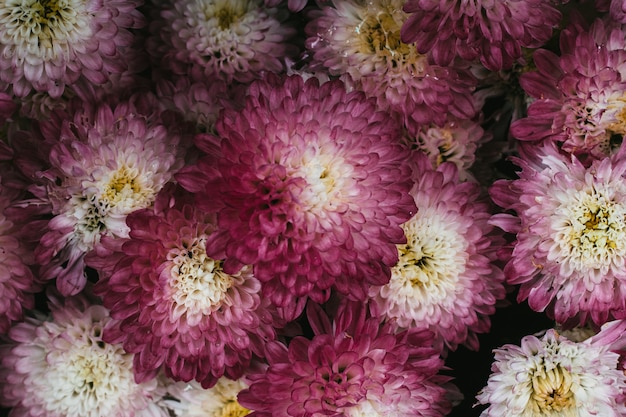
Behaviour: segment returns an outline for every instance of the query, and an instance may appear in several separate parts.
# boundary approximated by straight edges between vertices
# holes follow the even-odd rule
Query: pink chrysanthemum
[[[32,318],[13,327],[9,333],[9,340],[0,346],[0,405],[12,408],[8,416],[39,417],[96,417],[107,416],[130,417],[165,417],[169,415],[166,409],[158,404],[165,394],[165,389],[155,379],[139,384],[135,383],[132,369],[133,355],[125,352],[120,345],[109,344],[102,341],[102,330],[110,319],[107,310],[99,305],[90,305],[83,299],[72,298],[65,300],[63,304],[57,301],[51,303],[51,316]]]
[[[104,339],[109,342],[122,344],[127,352],[135,354],[134,369],[137,381],[149,380],[162,368],[165,374],[176,380],[190,381],[195,379],[206,388],[215,384],[220,377],[239,378],[255,354],[261,357],[265,341],[274,339],[273,316],[268,308],[269,301],[260,298],[261,283],[253,276],[251,267],[245,266],[235,274],[226,274],[222,268],[223,261],[207,256],[206,240],[214,231],[214,215],[203,214],[188,204],[180,204],[176,207],[159,210],[148,209],[135,212],[127,217],[130,234],[117,253],[99,262],[109,264],[95,289],[96,294],[102,297],[104,305],[110,309],[113,320],[104,331]]]
[[[24,97],[32,90],[46,92],[53,97],[61,96],[66,86],[81,81],[97,84],[105,83],[110,75],[122,72],[125,68],[128,57],[132,52],[129,48],[134,37],[128,29],[141,28],[145,23],[145,19],[137,9],[142,2],[138,0],[123,0],[112,2],[93,0],[12,0],[0,3],[0,84],[9,85],[16,96]]]
[[[40,233],[39,244],[35,251],[37,263],[41,265],[40,275],[43,280],[56,279],[58,288],[63,295],[75,294],[82,290],[86,281],[84,273],[84,256],[98,245],[102,234],[122,238],[128,236],[128,227],[125,222],[126,215],[135,210],[150,206],[158,192],[182,165],[183,148],[179,135],[165,127],[154,107],[156,101],[137,96],[132,100],[115,105],[105,102],[96,106],[82,102],[64,112],[55,113],[50,121],[41,121],[41,143],[32,142],[29,146],[21,147],[15,158],[17,164],[34,183],[27,186],[33,197],[16,202],[13,212]],[[48,150],[44,167],[38,166],[32,146],[39,146]],[[52,214],[52,219],[42,221],[41,215]]]
[[[372,287],[370,294],[384,315],[392,319],[402,328],[429,329],[451,349],[463,344],[473,349],[478,350],[477,333],[486,333],[490,326],[489,316],[495,312],[495,302],[505,296],[502,271],[494,264],[497,247],[501,240],[488,223],[490,216],[487,204],[479,198],[481,188],[473,182],[459,182],[457,168],[451,163],[445,163],[433,170],[426,156],[421,154],[416,157],[414,175],[416,183],[412,191],[418,210],[412,218],[402,225],[407,239],[407,243],[398,245],[399,261],[393,268],[390,282],[382,287]]]
[[[268,365],[266,369],[249,375],[250,387],[239,394],[239,404],[253,411],[252,416],[267,417],[275,416],[316,417],[328,416],[339,417],[427,416],[432,417],[446,415],[452,406],[447,397],[449,388],[444,386],[450,378],[437,375],[443,364],[429,331],[412,330],[394,334],[395,327],[369,315],[365,304],[358,302],[342,304],[333,322],[317,305],[307,305],[307,315],[314,333],[311,340],[299,336],[291,340],[288,347],[279,342],[270,342],[266,347]]]
[[[442,125],[448,113],[460,118],[470,118],[476,113],[471,95],[477,81],[465,67],[443,67],[429,63],[427,57],[418,53],[414,45],[403,43],[400,39],[400,30],[408,15],[402,11],[403,0],[377,0],[368,2],[348,1],[333,1],[334,7],[326,6],[306,27],[308,49],[312,51],[312,65],[326,67],[331,75],[349,75],[356,84],[356,88],[361,89],[369,95],[377,97],[380,106],[401,113],[410,131],[415,132],[417,125],[435,123]]]
[[[356,299],[365,299],[369,285],[387,283],[390,269],[398,261],[395,244],[405,242],[401,225],[416,210],[409,192],[411,182],[406,149],[400,145],[401,127],[360,92],[347,93],[343,83],[337,80],[320,85],[315,77],[304,82],[300,76],[281,78],[272,76],[251,86],[242,111],[225,110],[217,121],[217,132],[221,137],[219,157],[210,156],[177,178],[185,188],[196,192],[197,202],[207,209],[218,210],[219,229],[207,242],[207,251],[226,254],[225,270],[236,271],[241,265],[252,264],[257,278],[263,282],[264,292],[283,312],[285,318],[294,319],[301,311],[307,297],[321,303],[328,299],[331,287]],[[209,154],[216,154],[209,139],[197,143]]]
[[[530,307],[536,311],[545,311],[560,324],[584,324],[589,319],[599,325],[611,318],[622,318],[626,315],[626,156],[622,155],[595,161],[587,168],[577,158],[561,155],[552,142],[541,147],[524,152],[516,162],[522,169],[517,180],[501,180],[495,183],[490,191],[495,202],[505,209],[514,211],[516,215],[505,213],[495,215],[492,222],[508,232],[517,234],[511,257],[504,270],[509,284],[521,284],[518,300],[528,299]]]
[[[528,116],[515,122],[511,127],[512,134],[520,140],[529,141],[553,140],[560,144],[563,149],[574,154],[602,158],[610,154],[619,146],[626,131],[626,70],[622,67],[626,59],[626,43],[623,28],[596,20],[589,29],[578,21],[561,34],[561,57],[547,50],[537,50],[532,57],[538,70],[521,75],[520,84],[529,95],[536,99],[528,108]]]
[[[264,7],[261,0],[226,0],[204,1],[189,0],[177,1],[160,0],[155,3],[157,14],[151,24],[152,35],[148,43],[148,51],[158,62],[161,68],[168,69],[179,75],[194,74],[199,80],[202,76],[212,79],[217,78],[227,82],[235,81],[248,82],[259,77],[262,72],[281,72],[284,68],[281,60],[295,51],[287,41],[295,34],[295,30],[284,22],[287,15],[278,9]]]
[[[626,379],[617,350],[626,348],[625,338],[626,322],[617,321],[606,325],[598,334],[581,342],[572,341],[550,328],[541,338],[534,336],[525,336],[519,346],[509,344],[495,350],[495,359],[487,385],[477,396],[478,402],[489,406],[480,417],[556,417],[595,416],[618,417],[626,415],[625,397],[626,393]]]
[[[404,42],[415,43],[419,52],[423,54],[428,53],[437,64],[446,66],[451,63],[456,56],[469,60],[479,59],[484,66],[493,71],[510,68],[522,55],[522,48],[535,48],[543,46],[550,38],[553,30],[560,22],[561,14],[551,1],[536,0],[407,0],[403,10],[411,15],[402,28],[401,35]]]
[[[2,256],[0,260],[0,334],[7,333],[12,323],[22,319],[24,310],[34,308],[34,294],[40,289],[29,266],[33,264],[32,248],[28,247],[15,236],[18,225],[15,225],[2,214],[4,210],[11,202],[11,198],[3,189],[0,198],[0,252]]]

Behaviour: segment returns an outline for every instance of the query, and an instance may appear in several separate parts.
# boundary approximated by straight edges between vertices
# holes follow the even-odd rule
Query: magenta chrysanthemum
[[[216,161],[210,156],[177,179],[188,189],[195,191],[198,203],[207,209],[218,210],[219,229],[207,242],[209,253],[225,253],[227,270],[234,271],[241,265],[254,265],[255,276],[263,282],[265,295],[282,308],[286,318],[293,319],[300,313],[307,296],[318,302],[327,301],[332,286],[356,299],[365,299],[369,285],[386,283],[397,260],[396,244],[405,241],[401,225],[416,210],[409,192],[411,182],[406,149],[400,145],[401,127],[360,92],[347,93],[340,80],[320,84],[314,77],[304,82],[299,75],[285,78],[274,77],[252,84],[242,110],[225,110],[217,123],[221,152]],[[212,155],[211,141],[207,139],[197,143]]]
[[[490,190],[494,201],[505,209],[514,211],[516,215],[504,213],[495,215],[492,222],[509,232],[516,233],[517,237],[510,259],[505,268],[506,279],[512,284],[521,284],[518,297],[520,301],[527,298],[531,308],[537,311],[545,311],[559,323],[584,324],[589,318],[598,325],[606,322],[610,317],[623,318],[626,314],[626,158],[620,155],[595,161],[587,168],[574,157],[567,157],[559,153],[554,144],[550,143],[523,154],[524,159],[515,159],[522,169],[517,180],[503,180],[496,182]]]
[[[414,132],[417,125],[433,123],[443,124],[448,113],[461,118],[472,117],[476,111],[471,97],[476,81],[467,68],[449,66],[445,68],[428,62],[427,57],[418,53],[414,45],[403,43],[400,39],[400,30],[408,15],[402,11],[403,0],[361,2],[350,0],[333,2],[334,7],[328,5],[306,26],[307,46],[313,53],[311,65],[326,67],[330,74],[336,76],[348,74],[355,83],[357,88],[378,99],[380,106],[402,114],[409,129]]]
[[[28,178],[36,182],[28,187],[33,197],[15,203],[13,213],[27,220],[40,235],[39,244],[35,251],[37,263],[41,265],[40,274],[43,280],[56,279],[60,292],[65,295],[75,294],[83,289],[86,281],[84,273],[84,256],[98,245],[101,236],[127,237],[128,227],[125,222],[126,215],[135,210],[150,206],[158,192],[181,166],[184,147],[178,134],[167,130],[154,107],[156,103],[138,96],[133,100],[115,105],[104,103],[97,106],[82,102],[67,111],[55,113],[51,121],[41,122],[42,143],[33,142],[30,146],[41,146],[50,152],[45,162],[34,160],[35,151],[28,146],[20,149],[15,158]],[[50,221],[40,219],[42,214],[52,214]],[[47,165],[40,168],[37,163]]]
[[[540,338],[533,336],[524,336],[520,346],[507,345],[495,350],[495,359],[487,385],[477,396],[479,404],[490,404],[480,417],[556,417],[595,416],[618,417],[626,415],[624,400],[626,392],[626,378],[620,362],[620,353],[616,352],[625,348],[624,334],[626,323],[621,320],[606,325],[598,334],[582,342],[571,341],[551,328]]]
[[[227,82],[237,81],[248,82],[259,77],[263,71],[279,72],[284,69],[282,60],[293,52],[293,47],[287,41],[296,33],[293,28],[284,23],[287,16],[278,9],[264,7],[261,0],[230,0],[198,1],[192,0],[174,1],[160,0],[156,2],[157,14],[151,24],[152,37],[148,44],[148,51],[159,63],[162,69],[168,69],[179,75],[191,73],[199,77],[203,76],[212,79],[217,78]]]
[[[428,53],[438,65],[449,65],[456,56],[469,60],[479,59],[484,66],[493,71],[510,68],[522,55],[522,48],[538,48],[549,40],[553,30],[560,22],[561,14],[551,1],[538,0],[407,0],[403,10],[411,15],[402,28],[401,36],[404,42],[415,43],[419,52],[423,54]]]
[[[288,347],[279,342],[270,342],[266,347],[268,366],[263,372],[249,374],[250,387],[239,394],[239,404],[253,411],[252,415],[260,417],[282,416],[305,417],[339,416],[356,417],[377,417],[390,416],[407,417],[426,416],[433,417],[446,415],[452,406],[447,398],[449,388],[443,388],[449,379],[438,374],[443,362],[433,344],[432,335],[427,331],[412,330],[394,334],[394,326],[381,322],[380,318],[370,316],[365,304],[352,302],[341,305],[333,323],[317,305],[311,303],[307,308],[307,315],[314,333],[311,340],[301,337],[292,338]]]
[[[149,209],[138,211],[128,216],[127,221],[130,228],[130,236],[117,253],[99,263],[111,264],[104,268],[106,272],[96,286],[96,294],[100,295],[114,319],[104,331],[104,339],[110,342],[122,343],[126,351],[135,354],[134,369],[137,380],[142,381],[152,378],[161,367],[172,379],[185,381],[198,380],[204,387],[213,386],[222,375],[235,379],[240,377],[254,355],[262,356],[264,341],[274,339],[273,317],[268,308],[269,301],[260,298],[261,283],[253,276],[251,267],[245,266],[235,274],[226,274],[222,268],[223,261],[209,257],[206,252],[206,240],[214,230],[214,217],[199,212],[186,203],[162,212]]]
[[[520,84],[530,96],[536,99],[528,108],[528,116],[515,122],[511,128],[512,135],[521,140],[528,141],[552,140],[560,144],[565,151],[601,159],[612,153],[621,143],[626,130],[626,71],[622,65],[626,60],[626,44],[623,28],[597,20],[589,29],[577,22],[561,33],[561,57],[547,50],[537,50],[532,57],[538,70],[521,75]]]
[[[154,379],[137,385],[134,380],[132,367],[133,355],[125,352],[120,345],[108,344],[102,340],[102,330],[110,319],[106,309],[98,305],[90,305],[83,299],[71,298],[62,302],[52,301],[50,316],[30,319],[13,327],[9,334],[9,340],[0,346],[0,405],[13,408],[8,416],[39,417],[95,417],[108,416],[131,417],[165,417],[169,415],[166,409],[158,405],[165,393],[165,389]]]
[[[501,241],[488,223],[490,216],[487,203],[479,199],[480,187],[475,183],[459,182],[457,169],[452,163],[445,163],[433,170],[426,156],[421,154],[416,159],[414,176],[417,182],[412,191],[418,210],[412,218],[402,225],[407,239],[407,243],[398,245],[399,261],[393,269],[390,282],[380,288],[374,287],[369,292],[383,313],[403,328],[416,328],[429,329],[451,349],[455,349],[461,343],[473,349],[478,350],[477,333],[486,333],[490,326],[489,316],[495,312],[495,302],[505,296],[502,271],[495,265],[496,250]]]
[[[9,85],[16,96],[25,97],[31,90],[47,92],[53,97],[60,97],[67,85],[74,84],[82,78],[88,83],[101,84],[107,81],[109,75],[124,71],[132,42],[133,36],[128,29],[139,28],[145,24],[144,16],[137,10],[141,3],[137,0],[123,0],[112,2],[93,0],[11,0],[0,3],[0,84]]]

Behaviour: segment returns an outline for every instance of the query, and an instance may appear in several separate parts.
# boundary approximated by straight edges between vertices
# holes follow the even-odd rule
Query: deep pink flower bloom
[[[551,1],[536,0],[407,0],[403,10],[411,15],[402,28],[402,40],[407,43],[415,43],[420,53],[428,53],[437,64],[446,66],[451,63],[456,56],[469,60],[479,59],[484,66],[493,71],[510,68],[522,55],[522,48],[535,48],[543,46],[550,38],[553,30],[560,22],[561,14]]]
[[[213,386],[220,377],[239,378],[254,356],[262,356],[264,342],[274,339],[273,316],[268,308],[269,300],[260,298],[261,284],[253,275],[251,266],[245,266],[235,274],[226,274],[222,268],[222,260],[212,258],[206,254],[206,240],[215,230],[214,215],[203,214],[187,202],[175,202],[169,208],[167,200],[171,197],[167,194],[159,197],[154,209],[136,211],[128,216],[129,237],[117,251],[103,259],[96,260],[102,275],[95,288],[96,294],[102,297],[104,305],[110,309],[113,320],[104,330],[104,340],[113,343],[121,343],[127,352],[136,354],[134,361],[134,371],[138,382],[150,379],[161,369],[172,379],[186,381],[196,380],[206,387]]]
[[[619,146],[626,131],[626,70],[623,64],[626,60],[626,40],[622,26],[597,20],[589,27],[574,15],[574,22],[561,35],[561,55],[542,49],[536,51],[532,58],[538,70],[522,74],[520,84],[529,96],[535,99],[528,109],[528,115],[512,124],[511,132],[517,139],[534,142],[548,140],[557,142],[566,151],[583,157],[602,158],[614,152]]]
[[[487,202],[482,199],[480,186],[472,182],[459,182],[457,167],[451,163],[443,163],[435,170],[425,154],[418,154],[415,160],[414,175],[415,185],[412,191],[418,210],[412,218],[402,225],[407,239],[407,243],[398,245],[399,261],[393,268],[390,282],[382,287],[371,287],[370,294],[384,315],[402,328],[429,329],[451,349],[455,350],[460,343],[474,350],[479,349],[477,333],[487,333],[490,327],[489,316],[495,313],[495,302],[505,296],[503,272],[496,264],[496,251],[503,243],[503,239],[488,222],[491,215]]]
[[[331,287],[356,299],[365,300],[369,285],[380,285],[389,281],[390,269],[397,261],[396,244],[405,241],[401,225],[416,210],[409,192],[411,183],[407,149],[400,145],[401,127],[360,92],[347,92],[342,82],[337,80],[320,85],[315,77],[304,82],[300,76],[281,78],[273,76],[252,85],[242,110],[224,110],[217,122],[217,131],[221,139],[204,137],[197,143],[209,156],[177,178],[185,188],[195,192],[199,204],[208,210],[217,210],[219,229],[207,240],[208,253],[226,253],[225,269],[231,273],[243,265],[254,265],[254,274],[264,284],[264,294],[283,309],[284,318],[293,319],[301,312],[307,297],[321,303],[328,299]],[[211,149],[213,139],[221,149]]]
[[[250,415],[260,417],[283,416],[303,417],[342,416],[396,416],[400,417],[427,416],[433,417],[446,415],[452,407],[447,397],[449,388],[443,386],[450,379],[437,374],[443,365],[437,350],[433,348],[432,335],[427,331],[408,330],[394,335],[394,327],[369,314],[367,305],[359,302],[341,304],[333,322],[315,303],[307,305],[307,316],[314,333],[310,340],[300,336],[290,340],[288,347],[279,341],[270,342],[266,347],[267,368],[257,373],[249,374],[250,387],[239,394],[239,403],[254,412]]]
[[[15,164],[30,183],[25,183],[31,196],[15,202],[10,213],[12,219],[20,219],[31,234],[38,233],[38,245],[35,251],[36,261],[40,266],[40,279],[55,280],[60,292],[65,295],[75,294],[82,290],[86,282],[84,267],[84,256],[98,245],[102,234],[122,238],[127,237],[128,227],[125,222],[126,215],[135,210],[150,206],[159,190],[172,178],[173,173],[182,166],[185,147],[171,122],[167,129],[158,109],[158,103],[150,96],[136,96],[129,101],[116,104],[111,101],[105,101],[99,104],[76,102],[64,111],[55,112],[50,120],[40,121],[40,135],[24,133],[13,138],[16,147]]]
[[[567,325],[583,325],[589,320],[599,325],[612,318],[626,318],[626,157],[622,154],[594,161],[587,168],[574,156],[566,156],[559,152],[554,143],[549,142],[537,149],[522,147],[522,158],[514,159],[522,169],[517,180],[498,180],[490,190],[493,200],[506,210],[511,210],[517,214],[502,213],[494,216],[492,222],[508,232],[517,234],[511,257],[504,270],[508,284],[520,285],[518,301],[526,300],[534,311],[544,311],[558,322]]]
[[[60,0],[52,2],[32,1],[12,1],[0,3],[0,85],[9,86],[16,96],[24,97],[33,90],[46,93],[55,98],[62,96],[66,86],[77,82],[99,84],[105,83],[110,75],[121,73],[126,69],[129,56],[133,54],[132,48],[133,36],[129,30],[145,26],[144,16],[136,9],[143,3],[138,0],[103,1],[95,0]]]

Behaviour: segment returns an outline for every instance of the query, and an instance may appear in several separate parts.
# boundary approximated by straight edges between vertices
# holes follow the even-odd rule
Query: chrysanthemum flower
[[[43,280],[56,279],[58,288],[63,295],[75,294],[83,289],[86,281],[84,273],[84,255],[96,247],[103,234],[122,238],[128,236],[128,227],[125,222],[126,215],[135,210],[150,206],[159,190],[171,179],[174,172],[182,166],[182,145],[178,134],[167,130],[156,109],[156,101],[136,96],[133,100],[115,105],[105,102],[96,106],[89,103],[80,103],[64,112],[55,113],[50,121],[41,121],[42,143],[32,142],[36,146],[46,147],[49,152],[46,168],[35,170],[35,150],[22,147],[16,156],[19,166],[34,183],[27,186],[33,197],[16,202],[14,213],[42,232],[35,253],[37,263],[41,265],[40,275]],[[42,226],[41,215],[51,214],[52,218]]]
[[[407,0],[403,10],[411,15],[402,28],[401,35],[403,42],[415,43],[419,52],[423,54],[428,53],[437,64],[446,66],[451,63],[456,56],[469,60],[479,59],[484,66],[493,71],[510,68],[522,54],[522,47],[535,48],[543,46],[550,38],[553,30],[560,22],[561,14],[551,1],[537,0],[502,0],[498,1],[484,0]]]
[[[616,417],[626,415],[624,396],[626,392],[626,377],[619,363],[620,355],[613,350],[625,347],[624,336],[626,326],[624,322],[614,322],[609,324],[596,336],[579,343],[569,340],[550,328],[543,337],[527,336],[522,339],[521,346],[509,344],[495,350],[495,359],[487,385],[477,396],[479,403],[490,405],[480,416],[485,417],[550,417],[599,416]]]
[[[201,385],[195,382],[185,383],[178,382],[167,387],[168,397],[172,397],[164,402],[174,413],[177,417],[205,417],[209,416],[224,417],[242,417],[248,415],[251,411],[240,405],[237,398],[239,393],[249,386],[242,379],[232,380],[222,376],[212,388],[206,389],[202,388]]]
[[[516,138],[526,141],[554,140],[565,150],[574,154],[602,158],[612,153],[619,147],[626,132],[626,70],[622,67],[626,59],[626,39],[622,28],[597,19],[590,28],[581,23],[578,19],[561,34],[561,57],[548,50],[537,50],[533,56],[537,70],[522,75],[519,82],[528,95],[536,99],[529,107],[527,117],[516,121],[511,127],[511,132]]]
[[[240,377],[254,355],[262,356],[265,341],[274,339],[273,317],[268,308],[269,301],[260,298],[261,283],[253,276],[251,267],[245,266],[235,274],[226,274],[222,268],[222,260],[211,258],[206,251],[206,240],[214,230],[214,216],[203,214],[188,204],[160,211],[149,209],[134,212],[126,218],[131,233],[117,253],[99,262],[108,264],[95,288],[96,294],[102,297],[104,305],[110,309],[113,320],[103,332],[106,341],[122,344],[127,352],[135,354],[134,369],[138,382],[150,379],[162,368],[166,376],[183,381],[198,380],[205,388],[214,385],[219,378],[225,375],[233,379]]]
[[[552,142],[538,148],[524,151],[516,163],[523,168],[516,180],[499,180],[490,190],[493,200],[504,209],[514,211],[516,215],[505,213],[495,215],[492,222],[508,232],[517,234],[511,257],[504,270],[509,284],[521,284],[518,297],[520,301],[528,298],[529,306],[536,311],[547,311],[550,317],[561,323],[585,324],[588,318],[598,325],[606,322],[610,317],[623,318],[626,314],[626,157],[622,155],[595,161],[587,168],[577,158],[561,155]]]
[[[32,248],[28,247],[15,236],[16,226],[1,213],[11,202],[11,198],[3,188],[0,192],[0,252],[2,256],[0,260],[0,334],[6,333],[13,322],[22,321],[24,310],[34,308],[34,294],[40,289],[29,266],[33,264]]]
[[[357,417],[410,416],[444,416],[452,407],[446,396],[448,392],[443,385],[450,379],[437,374],[443,365],[437,350],[433,348],[432,334],[427,331],[412,330],[394,334],[395,327],[369,315],[365,304],[358,302],[342,304],[333,322],[320,308],[313,304],[307,305],[307,316],[314,332],[312,339],[297,337],[291,340],[288,347],[277,341],[269,343],[266,347],[268,367],[260,372],[249,374],[250,388],[239,393],[239,402],[259,417],[282,416],[306,417],[339,416]]]
[[[489,140],[491,136],[476,121],[467,119],[458,119],[449,115],[443,127],[432,124],[423,126],[418,130],[416,139],[410,144],[426,154],[434,169],[445,162],[451,162],[457,166],[459,178],[464,181],[473,178],[470,169],[474,163],[479,145]]]
[[[133,355],[125,352],[120,345],[108,344],[102,340],[102,330],[110,319],[106,309],[98,305],[89,305],[84,299],[70,298],[64,302],[52,301],[51,316],[32,318],[13,327],[9,333],[9,341],[0,346],[0,405],[13,408],[10,416],[45,417],[95,417],[108,416],[131,417],[168,417],[167,410],[157,405],[165,394],[165,390],[155,379],[139,384],[135,383],[133,373]]]
[[[467,68],[449,66],[443,67],[429,63],[427,57],[418,53],[414,45],[403,43],[400,39],[400,30],[408,15],[401,10],[405,0],[377,0],[366,2],[349,0],[332,2],[334,6],[326,6],[306,27],[308,49],[312,51],[312,65],[327,68],[331,75],[338,76],[348,74],[355,83],[357,88],[378,99],[381,107],[399,112],[404,117],[410,131],[415,133],[416,125],[435,123],[442,125],[448,113],[460,118],[470,118],[476,113],[471,96],[476,81]]]
[[[294,52],[294,46],[287,42],[295,34],[295,30],[283,22],[287,16],[276,8],[266,8],[261,0],[224,0],[202,1],[191,0],[177,1],[158,0],[155,5],[157,14],[151,22],[152,36],[149,40],[148,51],[158,62],[161,67],[180,75],[193,74],[197,77],[205,76],[209,79],[217,78],[227,82],[235,81],[248,82],[259,77],[262,72],[281,72],[284,68],[281,60]]]
[[[254,275],[263,283],[265,295],[283,310],[284,318],[292,320],[301,312],[307,297],[321,303],[328,299],[331,287],[356,299],[365,300],[369,285],[386,283],[398,256],[395,244],[405,242],[401,225],[416,209],[409,192],[411,183],[407,149],[400,145],[401,127],[360,92],[347,92],[342,82],[337,80],[320,85],[315,77],[304,82],[300,76],[281,78],[274,76],[252,84],[242,110],[224,110],[217,122],[217,133],[221,137],[219,158],[208,136],[197,144],[209,154],[210,162],[202,161],[177,178],[186,189],[196,192],[198,204],[207,209],[218,211],[219,230],[207,240],[207,252],[226,254],[225,269],[231,273],[243,265],[254,265]]]
[[[104,83],[110,74],[121,73],[126,67],[126,60],[131,52],[128,47],[132,44],[133,36],[128,29],[141,28],[145,23],[145,19],[137,9],[141,2],[137,0],[123,0],[112,2],[104,2],[96,0],[11,0],[0,3],[0,84],[9,85],[16,96],[24,97],[32,90],[46,92],[53,97],[60,97],[66,86],[81,81],[98,84]]]
[[[496,300],[504,298],[503,275],[501,270],[494,265],[496,250],[500,241],[488,222],[491,215],[486,202],[480,199],[480,187],[474,182],[459,182],[457,168],[451,163],[445,163],[433,170],[427,157],[422,154],[416,158],[414,176],[416,183],[412,191],[418,210],[412,218],[402,225],[407,239],[407,243],[398,245],[399,261],[393,268],[390,282],[382,287],[372,287],[370,294],[386,316],[394,320],[402,328],[428,329],[444,341],[447,347],[454,349],[461,343],[473,349],[478,349],[477,333],[486,333],[490,326],[489,315],[494,314]]]

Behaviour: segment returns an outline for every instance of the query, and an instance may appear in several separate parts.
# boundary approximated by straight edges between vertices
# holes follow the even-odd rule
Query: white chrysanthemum
[[[626,389],[626,378],[623,371],[619,366],[619,355],[602,342],[602,331],[598,336],[579,343],[571,341],[551,329],[540,339],[534,336],[527,336],[522,339],[521,346],[506,345],[495,351],[495,360],[487,386],[476,396],[480,404],[491,404],[480,416],[487,417],[586,417],[599,416],[608,417],[625,415],[626,407],[620,398]]]
[[[183,417],[242,417],[248,415],[251,411],[240,405],[237,399],[237,394],[249,386],[241,380],[232,380],[222,376],[212,388],[205,389],[198,383],[194,381],[187,383],[179,382],[168,387],[168,395],[174,398],[163,402],[173,411],[176,416]]]
[[[292,47],[286,42],[294,33],[293,29],[283,23],[286,16],[280,13],[278,9],[264,7],[262,0],[217,0],[207,1],[186,0],[172,2],[160,1],[160,15],[154,19],[151,25],[153,36],[148,43],[148,51],[156,58],[161,60],[162,66],[178,74],[190,73],[211,78],[218,78],[228,82],[234,81],[247,82],[258,77],[262,71],[280,72],[283,68],[282,59],[290,54]]]
[[[51,319],[45,320],[32,319],[15,327],[9,332],[10,343],[0,348],[3,354],[0,369],[1,405],[12,407],[14,415],[33,417],[98,417],[105,416],[128,417],[167,417],[167,410],[156,405],[166,392],[155,378],[142,384],[135,384],[133,372],[133,355],[125,353],[121,345],[106,344],[102,339],[103,328],[110,319],[108,312],[104,307],[97,305],[88,306],[86,302],[73,299],[67,302],[65,306],[53,306]]]

